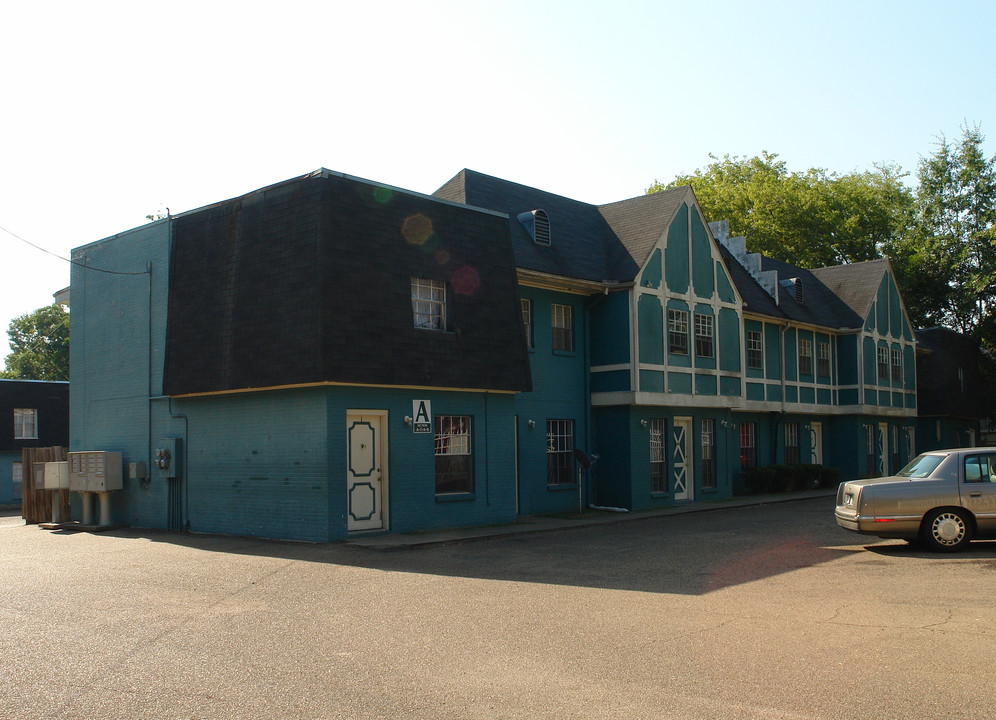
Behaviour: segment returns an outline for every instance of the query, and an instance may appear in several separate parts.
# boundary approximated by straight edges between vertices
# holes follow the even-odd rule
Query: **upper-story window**
[[[888,380],[890,376],[889,363],[889,357],[888,348],[881,346],[877,348],[877,376],[879,380]]]
[[[14,439],[38,439],[37,409],[16,408],[13,410],[14,416]]]
[[[753,330],[746,330],[746,349],[747,367],[751,369],[763,370],[763,337],[761,331]]]
[[[552,347],[553,351],[558,351],[573,352],[573,339],[572,308],[566,305],[552,304],[551,309]]]
[[[812,340],[800,338],[798,341],[798,347],[799,375],[811,375],[813,371],[812,360],[813,362],[812,344]]]
[[[446,282],[412,277],[411,282],[411,294],[414,319],[414,326],[418,328],[446,331]]]
[[[517,216],[519,221],[523,224],[537,245],[548,246],[552,244],[549,218],[546,212],[541,209],[534,210],[521,213]]]
[[[822,377],[830,377],[831,373],[830,356],[830,342],[819,341],[817,344],[817,374]]]
[[[520,304],[523,324],[524,328],[527,347],[534,348],[533,327],[533,321],[532,300],[528,299],[520,299]]]
[[[902,351],[898,348],[893,348],[891,351],[891,379],[895,382],[901,382],[903,377],[902,366]]]
[[[668,309],[668,338],[669,352],[675,354],[688,354],[688,314],[686,311],[677,309]]]
[[[713,316],[702,314],[695,314],[695,331],[696,353],[697,357],[714,357],[713,329]]]

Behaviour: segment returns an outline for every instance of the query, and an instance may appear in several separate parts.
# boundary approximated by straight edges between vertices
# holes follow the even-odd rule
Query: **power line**
[[[125,275],[134,276],[148,274],[150,270],[145,270],[137,272],[130,272],[110,270],[88,265],[59,255],[49,250],[29,241],[4,227],[0,226],[0,230],[20,241],[38,250],[58,259],[73,265],[95,271],[116,275]]]

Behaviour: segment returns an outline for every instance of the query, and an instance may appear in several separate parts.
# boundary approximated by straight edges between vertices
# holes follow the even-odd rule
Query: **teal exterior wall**
[[[13,489],[13,466],[15,462],[21,462],[21,453],[7,452],[0,452],[0,505],[14,504],[15,500]],[[17,497],[16,502],[20,502],[21,498]]]
[[[520,514],[529,515],[562,512],[578,508],[578,483],[548,485],[546,428],[548,420],[572,420],[574,429],[574,447],[589,453],[594,452],[590,426],[590,406],[588,402],[588,358],[591,327],[586,322],[587,306],[602,299],[524,286],[520,286],[520,296],[533,301],[534,345],[529,354],[533,391],[516,395],[513,402],[518,442],[518,506]],[[552,304],[570,305],[574,322],[574,352],[552,350],[551,309]],[[624,293],[610,294],[599,306],[599,328],[608,331],[609,337],[618,338],[617,330],[611,320],[619,317],[623,307],[628,307]],[[600,339],[599,358],[609,359],[621,356],[621,350]],[[594,491],[585,477],[584,498],[594,498]]]
[[[111,493],[112,521],[137,526],[322,542],[346,538],[346,410],[386,411],[388,447],[388,529],[397,532],[512,522],[516,512],[514,395],[506,393],[325,386],[170,398],[161,395],[168,287],[169,222],[160,221],[76,250],[72,275],[70,449],[120,451],[126,472],[122,492]],[[415,434],[402,418],[412,414],[412,399],[429,399],[433,413],[471,416],[474,463],[473,492],[454,496],[436,496],[433,434]],[[153,465],[153,454],[163,439],[175,439],[179,447],[176,481]],[[134,462],[146,462],[149,478],[127,478],[127,466]],[[583,367],[583,351],[558,360]],[[575,413],[583,392],[572,386]],[[74,493],[73,512],[80,519],[80,498]],[[111,272],[87,271],[82,262]],[[549,343],[549,327],[536,332]],[[584,374],[579,368],[574,374],[582,387]],[[576,318],[583,317],[578,303]]]

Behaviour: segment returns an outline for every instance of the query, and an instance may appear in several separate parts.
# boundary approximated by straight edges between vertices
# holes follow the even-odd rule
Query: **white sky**
[[[965,123],[981,125],[987,157],[996,154],[996,41],[996,4],[985,0],[797,2],[517,0],[483,3],[468,0],[223,2],[178,0],[163,2],[6,2],[0,10],[0,225],[0,280],[0,355],[5,354],[9,319],[51,303],[53,293],[69,284],[68,264],[27,246],[9,232],[67,258],[71,249],[143,224],[151,212],[189,210],[323,167],[428,194],[466,167],[591,203],[611,202],[642,194],[649,185],[708,165],[709,155],[778,153],[792,171],[817,166],[844,173],[888,161],[914,173],[919,158],[930,154],[940,133],[957,140]]]

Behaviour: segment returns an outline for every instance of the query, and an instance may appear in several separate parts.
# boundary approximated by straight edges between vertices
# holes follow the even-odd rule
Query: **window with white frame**
[[[573,453],[574,449],[574,421],[567,419],[547,420],[547,449],[548,485],[556,485],[571,484],[575,482]]]
[[[573,339],[572,308],[566,305],[554,304],[551,307],[552,349],[555,351],[574,352]]]
[[[902,382],[903,377],[902,358],[902,351],[898,348],[891,348],[891,379],[895,382]]]
[[[701,463],[700,468],[701,484],[703,489],[712,489],[716,487],[715,440],[715,421],[711,418],[703,418],[701,422],[700,440],[701,444]]]
[[[665,444],[665,431],[666,421],[660,418],[648,420],[649,439],[651,492],[667,492],[667,480]]]
[[[784,428],[785,436],[785,460],[786,464],[798,464],[800,460],[799,443],[799,423],[790,422],[785,424]]]
[[[756,446],[756,423],[752,421],[742,422],[740,429],[740,453],[741,469],[755,468],[757,463]]]
[[[14,439],[38,439],[38,425],[37,421],[38,417],[37,409],[21,408],[16,408],[13,410],[14,418]]]
[[[877,376],[879,380],[888,380],[890,376],[888,347],[880,346],[877,349]]]
[[[668,308],[668,338],[669,352],[673,354],[679,354],[684,355],[688,354],[688,315],[687,311]]]
[[[471,428],[471,417],[465,416],[437,415],[434,420],[435,432],[435,482],[437,494],[458,493],[467,493],[473,491],[473,462]]]
[[[520,303],[522,316],[522,320],[524,328],[527,347],[534,348],[533,329],[533,322],[532,299],[520,299]]]
[[[812,341],[805,338],[798,338],[798,371],[800,375],[811,375],[813,371],[812,360],[813,362]]]
[[[411,294],[415,328],[446,331],[446,283],[441,281],[412,277],[411,282]]]
[[[876,448],[875,435],[876,429],[874,425],[870,424],[865,426],[866,444],[866,476],[873,477],[878,474],[876,463]]]
[[[704,357],[709,358],[714,356],[713,327],[713,317],[710,315],[695,313],[695,332],[696,354],[699,357]]]
[[[817,344],[817,374],[821,377],[830,377],[831,373],[830,354],[830,342],[820,341]]]
[[[751,369],[763,370],[763,339],[762,332],[757,330],[746,330],[746,347],[747,367]]]

